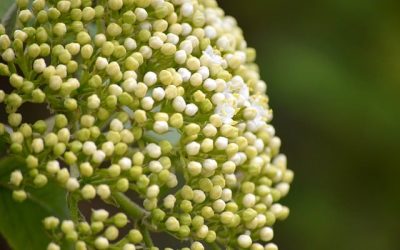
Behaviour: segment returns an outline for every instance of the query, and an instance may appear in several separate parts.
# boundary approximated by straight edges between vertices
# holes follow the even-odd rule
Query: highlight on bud
[[[8,77],[12,90],[7,91],[0,85],[0,102],[4,105],[8,120],[6,124],[0,124],[0,136],[6,138],[7,154],[22,159],[23,165],[9,173],[7,186],[12,189],[12,197],[17,203],[30,199],[30,186],[37,189],[43,188],[54,182],[68,192],[70,207],[78,209],[81,202],[94,202],[98,206],[87,216],[73,216],[69,218],[58,218],[54,215],[43,218],[43,228],[48,231],[49,238],[48,250],[62,249],[65,241],[75,249],[156,249],[158,241],[152,241],[152,232],[163,232],[180,240],[184,249],[256,249],[275,250],[273,224],[288,217],[289,209],[279,202],[288,194],[294,173],[287,168],[287,159],[280,151],[281,142],[271,124],[272,113],[266,93],[267,87],[260,77],[255,60],[255,50],[248,47],[243,35],[234,18],[225,15],[214,0],[107,0],[103,1],[71,0],[52,1],[48,0],[18,0],[16,24],[11,33],[6,33],[4,27],[0,27],[0,75]],[[45,105],[52,116],[46,121],[39,118],[29,123],[20,106]]]

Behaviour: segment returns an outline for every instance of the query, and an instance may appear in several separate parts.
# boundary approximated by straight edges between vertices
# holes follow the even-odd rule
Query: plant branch
[[[113,192],[112,196],[120,207],[127,215],[133,219],[137,220],[142,219],[147,215],[147,211],[146,211],[141,207],[124,194],[120,192]]]

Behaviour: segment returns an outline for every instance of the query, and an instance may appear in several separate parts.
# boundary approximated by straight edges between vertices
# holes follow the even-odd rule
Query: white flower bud
[[[287,183],[282,182],[278,184],[277,184],[275,188],[281,193],[281,197],[283,197],[287,195],[289,191],[290,187],[291,186]]]
[[[131,159],[127,158],[128,157],[124,157],[122,158],[118,161],[118,165],[120,166],[122,170],[128,170],[132,167],[132,163]]]
[[[156,198],[158,195],[160,191],[160,190],[158,185],[152,185],[149,187],[148,188],[146,192],[146,197],[150,199],[152,198]]]
[[[87,104],[88,108],[92,109],[96,109],[100,107],[100,102],[101,102],[99,98],[96,94],[92,94],[94,95],[89,96],[87,100]]]
[[[154,89],[153,88],[152,96],[154,100],[159,101],[163,100],[165,96],[165,92],[163,88],[162,87],[158,87]]]
[[[165,225],[167,229],[167,230],[175,232],[179,230],[180,226],[180,224],[178,220],[174,217],[168,217],[166,221],[165,220]]]
[[[204,28],[205,36],[206,37],[210,39],[213,39],[217,37],[217,32],[215,28],[209,25]]]
[[[94,210],[93,209],[92,214],[91,216],[93,221],[97,221],[104,222],[108,219],[109,215],[109,212],[107,210],[103,209],[97,209],[99,210]]]
[[[104,160],[106,156],[104,152],[101,150],[97,150],[93,153],[92,158],[93,162],[97,163],[98,164],[102,163]]]
[[[272,228],[269,227],[265,227],[261,229],[259,235],[260,233],[260,239],[266,242],[267,242],[273,239],[274,233]]]
[[[138,85],[136,80],[132,78],[129,78],[125,80],[122,84],[122,86],[123,90],[129,93],[135,92],[134,91],[137,86]]]
[[[109,245],[109,241],[104,237],[101,236],[97,238],[96,239],[94,243],[94,244],[96,248],[97,249],[101,250],[108,249]]]
[[[157,74],[156,74],[153,72],[150,71],[148,72],[144,75],[143,81],[147,86],[151,86],[155,84],[157,81]]]
[[[192,53],[193,49],[193,45],[190,41],[186,40],[185,40],[180,44],[179,49],[185,51],[186,53],[186,55],[190,55]]]
[[[162,134],[168,131],[169,127],[167,122],[163,121],[156,121],[153,126],[153,129],[156,133],[161,134]]]
[[[184,64],[186,62],[187,58],[187,54],[185,50],[182,49],[175,52],[174,59],[177,64]]]
[[[186,151],[188,155],[193,156],[198,154],[200,150],[200,144],[196,142],[192,142],[190,143],[185,146]]]
[[[149,96],[144,97],[141,101],[141,105],[144,110],[151,110],[153,108],[154,102],[153,98]]]
[[[82,197],[87,200],[92,199],[94,199],[96,195],[96,190],[92,185],[88,184],[86,184],[81,190]]]
[[[122,88],[119,86],[115,84],[111,84],[108,89],[108,92],[112,95],[118,96],[122,94],[123,92]]]
[[[181,6],[181,13],[184,17],[188,17],[192,15],[194,11],[194,7],[192,3],[187,2],[185,3]]]
[[[55,91],[60,89],[62,84],[62,79],[61,77],[57,75],[54,75],[50,77],[49,82],[49,86],[52,90],[56,90]]]
[[[94,154],[94,153],[97,149],[97,147],[95,143],[91,141],[85,141],[83,145],[82,150],[84,154],[89,156]]]
[[[59,142],[62,142],[67,143],[69,141],[70,137],[70,132],[68,128],[63,128],[59,130],[57,134]]]
[[[7,62],[13,62],[15,59],[15,54],[13,49],[11,48],[9,48],[5,50],[2,54],[2,59]]]
[[[149,46],[154,49],[160,49],[164,43],[162,39],[161,38],[157,36],[154,36],[149,39]]]
[[[108,199],[111,194],[111,191],[109,186],[105,184],[102,184],[98,186],[96,192],[97,190],[97,194],[101,197],[100,198],[104,199]]]
[[[108,5],[111,10],[116,11],[120,10],[123,6],[123,0],[108,0]]]
[[[129,37],[125,39],[124,43],[124,47],[129,51],[135,50],[137,48],[137,44],[135,40],[133,38],[129,38]]]
[[[176,197],[175,196],[170,194],[171,195],[168,195],[164,198],[163,203],[164,207],[168,209],[170,209],[174,208],[176,200]]]
[[[55,174],[56,173],[60,170],[60,166],[58,161],[55,160],[47,162],[46,167],[46,171],[51,174]]]
[[[272,243],[267,243],[269,244],[265,245],[264,250],[278,250],[278,248],[276,244]]]
[[[137,20],[141,22],[147,19],[148,15],[147,11],[145,9],[141,8],[136,8],[135,11],[135,13]]]
[[[61,230],[66,234],[70,233],[75,231],[75,226],[73,221],[71,220],[64,220],[61,225]]]
[[[227,138],[225,137],[218,137],[215,142],[215,145],[218,150],[225,150],[227,147],[229,142]]]
[[[46,67],[46,63],[44,59],[40,58],[41,59],[36,59],[33,64],[33,68],[36,73],[42,73]]]
[[[23,176],[20,170],[16,170],[12,172],[10,176],[10,183],[13,185],[18,187],[21,183],[23,179]]]
[[[203,84],[204,89],[206,89],[208,91],[214,91],[216,89],[217,85],[215,80],[210,78],[209,78],[205,80]]]
[[[204,202],[206,198],[206,197],[205,193],[201,190],[194,190],[193,193],[193,200],[194,202],[199,204],[200,203]]]
[[[182,112],[184,111],[186,107],[186,103],[184,99],[182,98],[184,97],[178,96],[176,97],[175,97],[172,103],[173,108],[178,112]]]
[[[182,78],[183,81],[186,82],[190,80],[192,74],[191,73],[188,69],[184,68],[180,68],[179,67],[178,72]]]
[[[49,243],[49,245],[47,246],[47,250],[60,250],[61,249],[60,246],[53,242]]]
[[[202,165],[198,162],[192,161],[190,162],[189,162],[187,167],[190,175],[195,176],[201,173],[202,167]]]
[[[246,194],[243,198],[242,203],[244,207],[248,208],[253,207],[256,203],[256,198],[254,194],[250,193]]]
[[[250,236],[248,235],[243,234],[241,235],[237,238],[238,245],[243,248],[249,248],[252,244],[252,240]]]
[[[162,152],[161,153],[161,149],[157,144],[153,143],[151,143],[146,146],[146,151],[148,155],[152,158],[158,158],[160,157]]]
[[[122,122],[118,119],[113,119],[110,124],[110,128],[112,131],[116,131],[119,132],[123,130],[124,126]]]
[[[106,58],[101,57],[97,57],[96,62],[95,64],[97,69],[99,70],[103,70],[108,66],[108,62]]]
[[[77,179],[75,178],[69,178],[66,184],[65,185],[68,191],[72,192],[78,189],[80,185]]]
[[[206,137],[214,137],[217,133],[218,132],[215,126],[211,124],[207,124],[202,130],[202,131]]]
[[[158,161],[151,161],[149,164],[149,170],[154,173],[158,173],[162,171],[163,169],[163,168],[162,164]]]
[[[186,104],[185,113],[185,114],[189,116],[193,116],[198,112],[198,108],[195,104],[191,103],[187,105]]]
[[[218,166],[216,161],[213,159],[205,159],[203,163],[203,167],[206,171],[210,172],[216,170],[217,166]]]
[[[32,140],[32,144],[31,145],[33,152],[38,153],[42,152],[44,148],[44,144],[43,139],[39,138],[36,138]]]
[[[133,244],[127,243],[129,244],[125,244],[122,249],[123,250],[136,250],[136,248],[134,244]]]

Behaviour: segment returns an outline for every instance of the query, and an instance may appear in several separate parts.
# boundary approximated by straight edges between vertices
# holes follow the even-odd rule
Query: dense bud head
[[[46,217],[42,222],[49,235],[57,235],[46,249],[62,249],[58,242],[69,241],[78,249],[150,249],[146,229],[164,231],[184,242],[188,249],[199,250],[206,249],[209,243],[233,249],[276,250],[276,245],[270,242],[274,236],[272,227],[276,220],[286,219],[290,210],[278,202],[288,194],[294,173],[287,168],[287,158],[280,153],[281,141],[270,124],[272,113],[266,93],[266,84],[261,80],[255,60],[255,49],[248,48],[242,32],[232,17],[225,16],[214,0],[107,0],[103,1],[73,0],[50,1],[42,0],[18,0],[17,25],[10,34],[0,31],[0,74],[8,77],[12,90],[0,90],[0,102],[7,116],[7,124],[0,124],[0,136],[6,136],[8,154],[25,160],[23,167],[14,169],[9,176],[9,186],[13,189],[12,196],[15,201],[21,202],[29,198],[30,186],[38,189],[55,184],[66,190],[73,203],[95,200],[116,206],[120,211],[115,214],[105,208],[92,211],[91,216],[62,221],[54,217]],[[46,120],[27,118],[21,106],[33,104],[46,106],[53,116]]]

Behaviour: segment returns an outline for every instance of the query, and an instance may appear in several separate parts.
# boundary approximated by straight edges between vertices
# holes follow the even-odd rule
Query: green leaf
[[[1,0],[0,3],[0,17],[3,17],[3,16],[5,13],[14,2],[15,4],[15,0]],[[1,18],[2,19],[4,18]]]
[[[5,180],[8,180],[9,173],[16,168],[24,168],[24,161],[14,157],[8,157],[0,161],[0,185],[0,201],[0,232],[14,250],[34,250],[45,249],[51,240],[44,228],[42,222],[44,218],[51,215],[63,219],[69,218],[69,213],[67,205],[66,191],[53,182],[49,182],[45,187],[39,189],[26,187],[26,190],[29,194],[28,199],[21,203],[15,202],[12,198],[12,190],[7,187]]]
[[[4,14],[2,14],[1,22],[5,28],[8,35],[12,34],[11,33],[14,29],[16,23],[17,13],[18,9],[16,3],[13,3]]]
[[[5,154],[7,147],[6,148],[7,139],[5,133],[4,135],[0,135],[0,157],[1,157]]]

